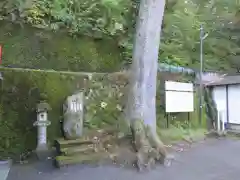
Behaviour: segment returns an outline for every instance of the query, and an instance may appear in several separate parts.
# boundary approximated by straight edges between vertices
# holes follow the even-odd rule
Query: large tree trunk
[[[132,67],[131,68],[130,87],[128,107],[128,114],[130,120],[141,119],[145,122],[143,123],[150,126],[156,133],[156,110],[155,106],[156,90],[156,83],[158,63],[158,55],[160,39],[161,27],[164,12],[165,0],[141,0],[138,19],[137,20],[136,34],[134,46]]]
[[[152,162],[151,154],[155,150],[165,159],[167,152],[163,144],[159,138],[156,131],[156,88],[158,65],[158,56],[160,39],[161,29],[165,4],[165,0],[141,0],[138,18],[137,20],[136,35],[134,44],[133,59],[132,65],[131,67],[130,86],[127,105],[127,119],[132,128],[133,134],[134,136],[138,160],[138,166],[144,165]],[[159,159],[159,156],[155,155],[154,159]],[[143,123],[139,123],[141,120]]]

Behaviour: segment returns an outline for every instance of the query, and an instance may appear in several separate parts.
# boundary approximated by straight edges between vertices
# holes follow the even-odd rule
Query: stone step
[[[108,158],[108,156],[109,156],[107,152],[97,152],[99,153],[94,153],[90,155],[88,154],[80,154],[73,156],[57,156],[55,159],[55,165],[58,169],[59,168],[63,166],[70,165],[80,164],[84,164],[88,163],[89,164],[93,163],[97,163],[103,160]]]
[[[74,140],[70,140],[60,139],[55,140],[55,147],[58,154],[61,154],[62,150],[67,149],[65,148],[77,147],[77,148],[81,146],[85,146],[85,147],[90,145],[101,144],[107,143],[107,142],[112,140],[113,138],[113,136],[111,135],[106,135],[103,137],[85,137],[78,139]]]
[[[55,144],[56,144],[62,147],[62,148],[76,145],[86,144],[90,144],[95,143],[90,139],[85,138],[81,138],[74,140],[66,140],[62,138],[63,139],[59,139],[55,140]]]
[[[71,147],[74,147],[82,145],[89,145],[95,143],[91,140],[87,139],[80,138],[82,139],[71,140],[59,139],[55,140],[55,147],[58,154],[59,154],[63,151],[61,150],[67,148]]]
[[[76,154],[84,154],[95,153],[96,151],[96,147],[92,144],[88,145],[83,145],[71,147],[64,148],[60,149],[61,153],[62,154],[66,156],[72,156]]]

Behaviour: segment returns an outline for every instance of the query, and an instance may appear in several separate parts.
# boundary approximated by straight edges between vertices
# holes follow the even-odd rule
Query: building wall
[[[240,84],[235,84],[233,85],[227,85],[217,86],[213,87],[213,96],[215,103],[216,101],[217,108],[223,110],[224,122],[228,122],[229,124],[234,125],[232,124],[239,126],[240,124]]]
[[[218,110],[224,111],[223,112],[223,121],[226,122],[227,122],[227,95],[227,87],[225,86],[216,86],[214,87],[213,88],[213,98],[216,104]]]
[[[234,124],[239,124],[240,126],[240,84],[236,84],[238,85],[228,85],[228,113],[229,123]]]

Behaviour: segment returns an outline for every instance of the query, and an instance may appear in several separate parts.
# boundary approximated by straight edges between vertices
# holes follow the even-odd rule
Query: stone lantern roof
[[[37,113],[45,112],[49,112],[47,111],[51,110],[51,108],[49,104],[45,102],[39,102],[41,103],[37,104]]]

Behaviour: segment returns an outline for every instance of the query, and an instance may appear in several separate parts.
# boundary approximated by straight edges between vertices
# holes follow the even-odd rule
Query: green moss
[[[116,71],[120,67],[122,60],[121,51],[118,47],[117,43],[114,39],[110,39],[106,37],[104,39],[98,40],[86,36],[72,37],[62,32],[54,33],[36,29],[26,25],[23,26],[6,23],[0,21],[0,42],[3,46],[3,65],[8,65],[18,67],[23,67],[43,69],[68,70],[75,71],[86,71],[111,72]]]
[[[52,72],[47,73],[42,71],[32,71],[0,68],[1,72],[3,72],[4,78],[1,95],[2,99],[1,108],[2,106],[2,118],[0,122],[0,155],[1,157],[18,155],[28,149],[31,150],[36,148],[37,132],[37,128],[33,127],[33,124],[36,119],[36,112],[35,114],[36,105],[43,97],[50,105],[52,109],[49,113],[49,119],[52,123],[48,128],[48,139],[51,145],[54,139],[62,137],[60,121],[62,118],[62,105],[67,96],[72,94],[78,89],[85,89],[85,93],[87,100],[85,103],[85,127],[90,129],[110,125],[115,125],[121,114],[121,109],[117,109],[121,106],[121,88],[116,83],[112,82],[112,77],[107,75],[101,75],[93,74],[93,79],[86,83],[86,74],[84,73],[75,74],[74,76],[71,74],[63,74],[55,72],[51,73]],[[106,107],[101,106],[102,102],[107,103]]]
[[[161,138],[164,142],[165,143],[170,143],[178,141],[186,140],[193,141],[197,141],[205,139],[206,129],[197,129],[191,130],[193,129],[186,129],[178,128],[174,126],[169,127],[171,128],[165,129],[158,129],[158,132],[161,137]]]
[[[43,97],[50,105],[52,109],[49,113],[49,119],[52,123],[48,128],[48,140],[51,145],[54,141],[54,140],[62,137],[60,120],[62,120],[62,105],[67,97],[73,93],[78,89],[85,89],[85,98],[84,123],[85,130],[89,129],[102,128],[115,126],[127,133],[125,124],[122,116],[123,106],[125,102],[123,97],[126,83],[127,81],[127,74],[119,73],[112,74],[82,73],[69,74],[65,73],[51,71],[47,72],[35,70],[25,70],[0,68],[0,71],[3,72],[4,79],[1,89],[2,102],[0,108],[1,121],[0,122],[0,157],[5,157],[9,156],[13,157],[27,150],[32,150],[36,148],[37,134],[37,128],[32,126],[35,120],[36,122],[36,112],[35,114],[36,105]],[[179,129],[185,131],[184,127],[186,119],[184,113],[178,113],[173,121],[169,122]],[[166,121],[162,107],[157,104],[158,127],[163,128],[162,123]],[[194,117],[195,111],[191,117],[190,115],[190,122]],[[90,76],[92,80],[83,80]],[[179,134],[177,131],[175,133]]]
[[[59,167],[67,165],[77,164],[86,163],[96,163],[101,161],[102,160],[107,158],[108,157],[108,153],[104,152],[97,152],[99,153],[94,152],[96,153],[91,153],[91,155],[87,154],[83,154],[71,156],[57,156],[56,159],[56,166]]]
[[[2,93],[1,91],[3,112],[0,127],[2,129],[0,132],[1,135],[0,148],[1,153],[0,156],[13,155],[19,154],[23,152],[28,149],[30,150],[35,149],[36,145],[36,137],[37,129],[33,125],[34,121],[36,121],[36,115],[35,113],[36,105],[44,94],[45,97],[50,104],[53,110],[50,113],[49,119],[52,123],[52,125],[48,127],[48,134],[50,142],[57,137],[61,136],[60,131],[60,126],[59,122],[61,115],[61,106],[64,100],[64,98],[72,92],[74,83],[73,82],[71,87],[67,79],[65,82],[62,80],[60,75],[52,74],[48,74],[40,72],[26,72],[7,70],[2,70],[4,76],[4,80],[2,86]]]

